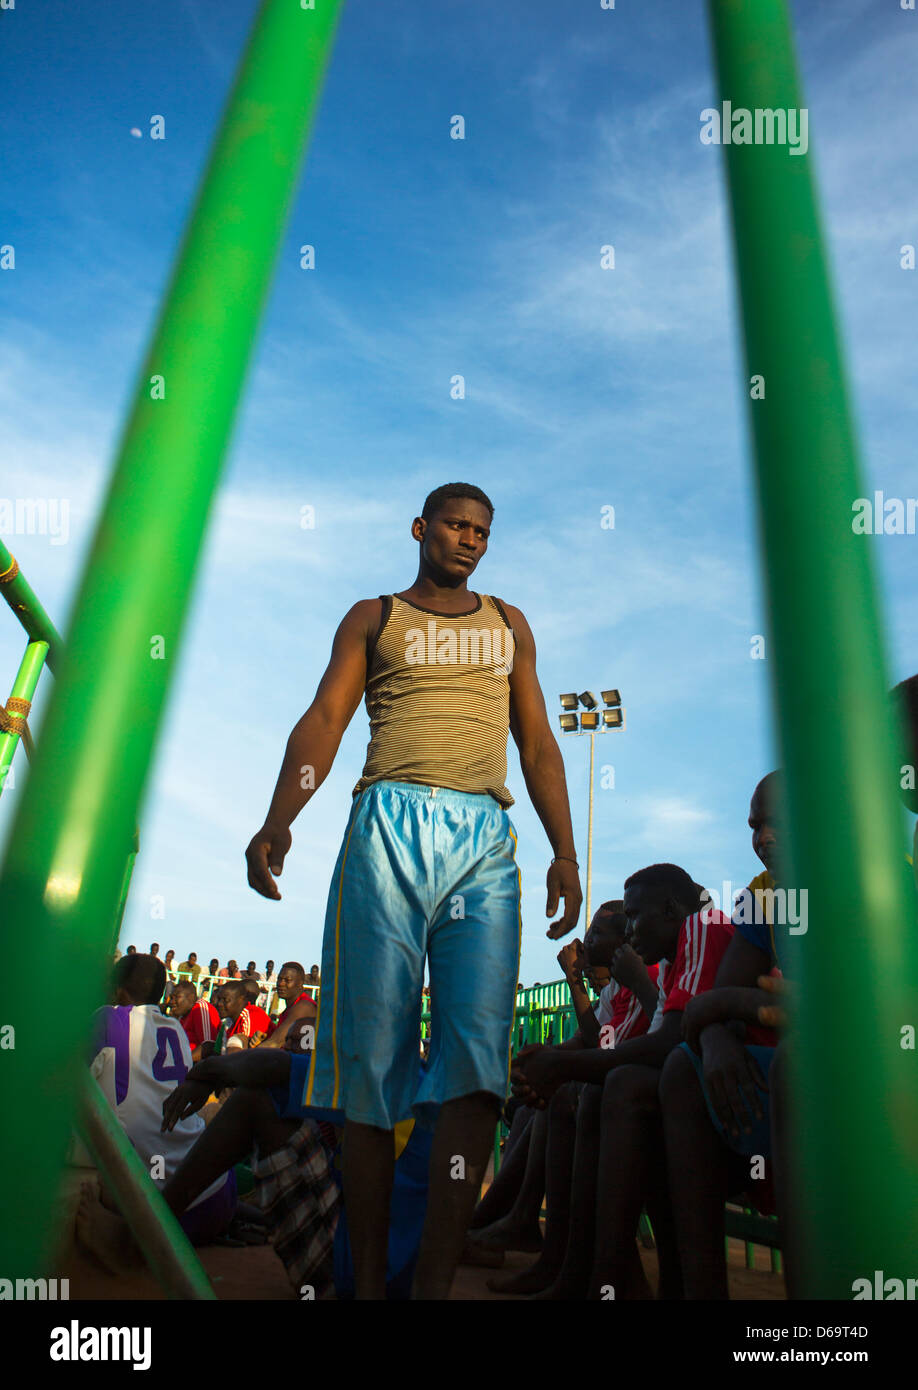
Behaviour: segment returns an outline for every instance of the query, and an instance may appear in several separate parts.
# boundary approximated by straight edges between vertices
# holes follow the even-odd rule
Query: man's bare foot
[[[553,1283],[557,1275],[557,1270],[547,1266],[539,1259],[527,1269],[501,1278],[492,1278],[487,1281],[487,1287],[493,1292],[506,1294],[527,1295],[539,1294]]]
[[[491,1249],[483,1246],[467,1237],[458,1263],[467,1266],[482,1268],[499,1268],[503,1266],[505,1259],[504,1251]]]
[[[75,1223],[76,1238],[80,1246],[111,1274],[123,1273],[138,1266],[142,1261],[127,1225],[122,1218],[102,1205],[91,1183],[84,1183],[81,1188]]]
[[[588,1277],[580,1280],[567,1275],[562,1271],[551,1283],[536,1295],[536,1300],[553,1301],[586,1301],[589,1283]]]
[[[537,1223],[533,1228],[524,1230],[517,1226],[508,1215],[483,1228],[468,1232],[468,1240],[485,1249],[497,1251],[515,1251],[539,1254],[543,1246],[541,1231]]]

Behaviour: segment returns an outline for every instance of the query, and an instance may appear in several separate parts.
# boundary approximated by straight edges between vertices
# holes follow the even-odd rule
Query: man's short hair
[[[441,510],[448,501],[455,499],[468,499],[477,501],[487,509],[492,520],[494,513],[494,507],[487,495],[479,488],[473,485],[462,483],[444,484],[435,489],[427,496],[422,509],[421,515],[424,520],[428,521]]]
[[[115,988],[123,989],[137,1005],[155,1004],[159,1002],[164,992],[166,980],[166,972],[163,962],[158,958],[148,954],[135,953],[129,956],[123,956],[115,965],[113,973],[113,981]]]
[[[296,972],[305,979],[306,972],[301,964],[295,961],[288,961],[283,964],[278,974],[282,973],[286,970],[292,970]]]
[[[631,887],[651,887],[683,904],[688,905],[697,901],[702,890],[701,885],[695,883],[684,869],[672,863],[657,863],[638,870],[625,880],[624,886],[626,890]]]
[[[618,938],[623,938],[627,928],[627,919],[623,911],[622,900],[612,900],[602,904],[595,914],[593,919],[584,936],[584,948],[591,964],[598,965],[611,966],[613,953],[617,948],[616,942]]]

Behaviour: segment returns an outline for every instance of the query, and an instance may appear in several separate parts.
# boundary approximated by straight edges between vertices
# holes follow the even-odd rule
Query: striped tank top
[[[500,601],[486,595],[477,595],[477,607],[467,614],[438,614],[393,595],[383,597],[382,623],[369,658],[365,699],[371,734],[364,771],[354,790],[355,794],[382,779],[438,786],[464,792],[491,794],[503,808],[514,804],[506,785],[509,720],[509,675],[512,668],[514,645],[512,628]]]

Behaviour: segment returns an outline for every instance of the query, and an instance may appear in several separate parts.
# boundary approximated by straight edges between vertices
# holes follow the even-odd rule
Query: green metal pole
[[[748,378],[760,376],[764,398],[750,398],[762,551],[770,621],[769,659],[783,762],[786,768],[793,868],[790,880],[808,891],[807,931],[789,936],[798,998],[789,1042],[793,1081],[796,1224],[802,1296],[851,1299],[856,1278],[914,1276],[918,1234],[918,1078],[914,1053],[900,1046],[902,1025],[918,1022],[918,933],[904,858],[905,842],[896,771],[898,736],[888,711],[886,661],[868,539],[852,530],[853,504],[863,493],[808,153],[791,154],[789,144],[729,144],[725,149]],[[802,108],[789,16],[784,0],[709,0],[720,99],[748,112]]]
[[[139,830],[135,828],[134,836],[124,869],[124,873],[118,903],[115,914],[113,935],[111,945],[112,953],[116,948],[119,937],[136,858],[139,848]]]
[[[42,670],[46,662],[49,650],[48,644],[43,641],[29,641],[27,645],[11,691],[9,703],[19,700],[30,704]],[[16,749],[22,736],[20,731],[15,728],[0,732],[0,795],[5,788],[8,772]],[[26,715],[17,716],[25,719]]]
[[[209,1279],[177,1219],[168,1206],[104,1096],[96,1078],[85,1072],[82,1078],[82,1104],[78,1124],[81,1135],[104,1181],[157,1280],[171,1298],[215,1301],[216,1297]]]
[[[124,848],[138,815],[170,680],[175,670],[195,566],[339,14],[339,0],[317,0],[313,10],[285,0],[264,0],[233,88],[140,379],[66,641],[61,668],[0,875],[5,963],[12,976],[25,978],[36,960],[51,961],[42,1017],[56,1020],[49,1030],[22,999],[11,997],[3,1020],[16,1026],[17,1048],[2,1055],[0,1088],[3,1113],[18,1117],[0,1150],[0,1229],[4,1267],[34,1278],[46,1264],[51,1241],[49,1192],[57,1186],[71,1123],[91,1011],[103,998],[114,916],[124,876]]]
[[[54,672],[56,661],[61,649],[61,638],[19,568],[18,562],[1,540],[0,543],[0,594],[12,610],[32,640],[46,643],[49,648],[47,659],[48,669]]]

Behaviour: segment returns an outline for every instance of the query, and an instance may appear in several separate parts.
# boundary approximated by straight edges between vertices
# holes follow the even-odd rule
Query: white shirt
[[[658,964],[658,994],[656,1008],[648,1030],[651,1033],[657,1031],[662,1024],[666,999],[664,983],[665,974],[669,963],[666,959],[661,959]]]
[[[206,1126],[198,1113],[178,1122],[170,1133],[161,1133],[163,1102],[185,1078],[192,1065],[189,1041],[180,1021],[162,1014],[157,1005],[107,1006],[95,1012],[92,1070],[119,1121],[159,1188],[172,1176]],[[223,1174],[190,1205],[195,1206],[220,1189],[226,1180]]]

